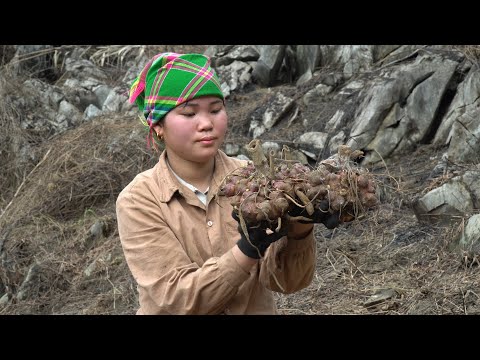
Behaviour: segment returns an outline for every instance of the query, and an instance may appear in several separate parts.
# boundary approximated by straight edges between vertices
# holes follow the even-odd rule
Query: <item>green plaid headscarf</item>
[[[181,54],[169,52],[155,55],[145,66],[130,88],[129,98],[130,104],[135,102],[144,115],[150,130],[157,123],[172,109],[185,102],[198,97],[207,95],[214,96],[224,99],[217,76],[211,66],[210,58],[201,54]]]

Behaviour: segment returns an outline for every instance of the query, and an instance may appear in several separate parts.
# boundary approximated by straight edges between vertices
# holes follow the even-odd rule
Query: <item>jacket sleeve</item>
[[[290,232],[283,238],[274,243],[268,248],[261,267],[260,276],[260,281],[270,290],[287,294],[296,292],[306,287],[312,282],[315,271],[316,257],[316,246],[312,230],[302,238],[297,238],[294,233]]]
[[[209,259],[200,267],[188,257],[181,244],[163,220],[159,206],[153,200],[131,192],[122,192],[117,199],[116,206],[119,234],[127,263],[139,287],[141,304],[143,313],[156,314],[162,313],[175,314],[217,314],[222,312],[231,298],[238,292],[238,287],[250,276],[238,264],[230,250],[220,257],[213,257]],[[143,305],[141,297],[147,297]]]

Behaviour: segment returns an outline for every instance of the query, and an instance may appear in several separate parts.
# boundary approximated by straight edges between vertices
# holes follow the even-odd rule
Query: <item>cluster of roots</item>
[[[364,155],[360,150],[353,151],[345,145],[340,146],[337,153],[329,158],[320,162],[315,168],[310,167],[290,159],[288,147],[284,147],[279,157],[272,150],[266,158],[259,139],[254,139],[247,145],[247,149],[253,161],[246,166],[238,169],[226,176],[220,189],[218,195],[230,197],[234,210],[237,215],[246,226],[250,227],[265,221],[270,223],[270,229],[280,229],[282,222],[299,220],[308,221],[317,208],[332,213],[339,213],[341,222],[348,222],[353,220],[361,213],[377,205],[377,198],[375,194],[375,182],[373,176],[366,169],[361,167],[354,161]],[[299,213],[299,208],[304,210],[305,216],[292,216]],[[328,210],[325,210],[325,199],[328,203]]]

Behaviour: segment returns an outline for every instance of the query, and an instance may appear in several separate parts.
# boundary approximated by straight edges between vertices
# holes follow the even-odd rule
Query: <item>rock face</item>
[[[464,214],[471,212],[473,209],[473,202],[467,187],[462,183],[456,180],[455,182],[447,183],[442,186],[431,191],[422,197],[415,203],[413,208],[419,220],[424,221],[429,221],[434,222],[438,221],[442,222],[457,221],[462,218]]]

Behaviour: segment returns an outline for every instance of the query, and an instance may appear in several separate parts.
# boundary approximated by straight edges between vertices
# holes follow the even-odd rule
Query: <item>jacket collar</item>
[[[175,193],[176,192],[182,193],[182,189],[187,188],[181,184],[168,167],[166,157],[166,151],[164,150],[161,154],[158,162],[154,168],[155,180],[158,184],[159,192],[159,200],[162,202],[169,202]],[[223,151],[219,150],[215,156],[215,165],[214,172],[208,194],[208,198],[210,198],[216,194],[227,173],[227,168],[225,162],[228,157]]]

